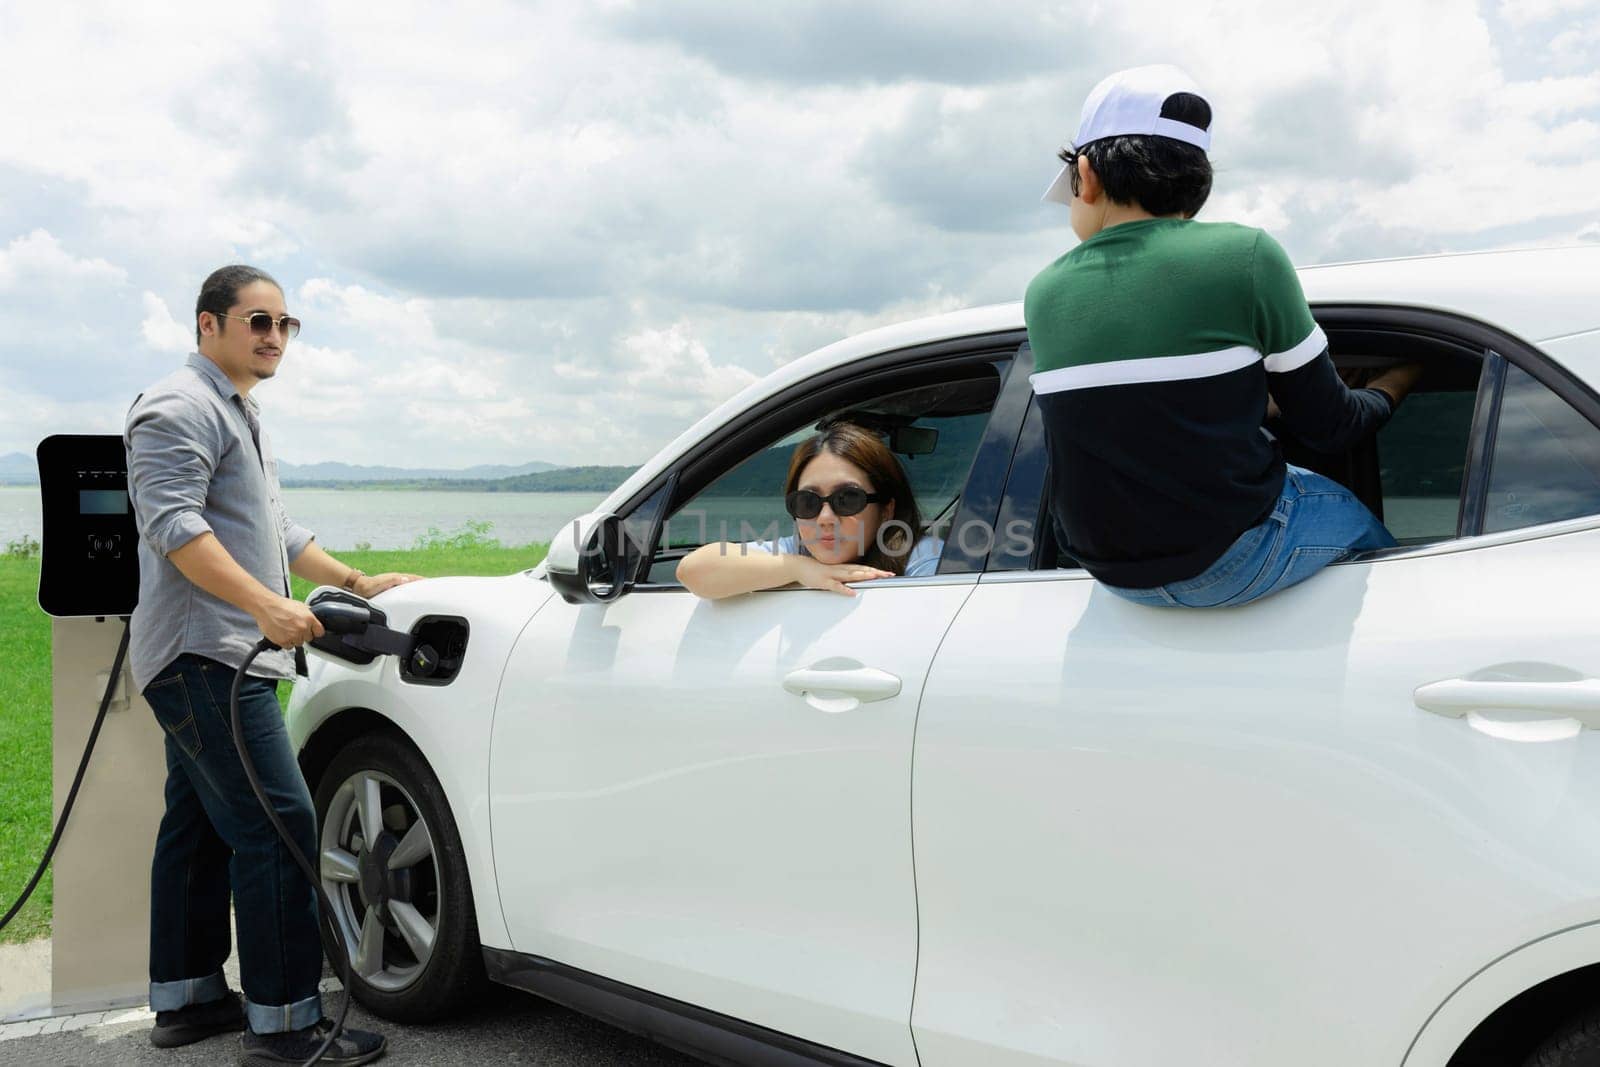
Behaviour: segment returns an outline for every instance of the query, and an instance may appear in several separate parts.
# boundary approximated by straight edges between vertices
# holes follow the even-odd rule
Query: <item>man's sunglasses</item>
[[[218,317],[248,322],[251,334],[265,336],[269,335],[275,325],[287,338],[292,339],[299,334],[301,323],[298,319],[285,315],[275,320],[266,312],[256,312],[246,316],[241,316],[222,313],[214,313]]]
[[[886,494],[870,493],[858,487],[845,486],[824,497],[811,490],[797,490],[786,495],[785,502],[786,509],[791,516],[797,519],[808,520],[816,518],[820,513],[824,503],[828,504],[836,516],[843,517],[853,516],[861,512],[871,503],[885,503],[891,498]]]

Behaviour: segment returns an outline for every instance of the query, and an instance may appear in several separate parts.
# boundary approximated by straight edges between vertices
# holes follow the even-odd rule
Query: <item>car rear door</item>
[[[918,725],[913,800],[921,943],[913,1027],[922,1065],[1059,1063],[1097,1067],[1183,1063],[1338,1065],[1399,1062],[1425,1020],[1460,982],[1502,954],[1558,929],[1600,919],[1600,681],[1600,402],[1533,351],[1517,348],[1515,364],[1488,357],[1503,378],[1479,413],[1463,504],[1468,536],[1338,565],[1298,587],[1241,608],[1202,612],[1138,607],[1110,595],[1080,570],[1038,570],[999,554],[952,626],[929,678]],[[1014,463],[1005,514],[1037,521],[1044,460],[1037,419],[1031,416]]]

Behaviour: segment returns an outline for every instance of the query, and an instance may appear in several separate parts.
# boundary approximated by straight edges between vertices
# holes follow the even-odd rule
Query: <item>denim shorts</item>
[[[1288,466],[1281,495],[1270,516],[1241,535],[1212,565],[1196,577],[1148,589],[1131,589],[1105,585],[1109,591],[1131,602],[1153,606],[1205,608],[1242,605],[1302,582],[1327,566],[1361,552],[1395,546],[1394,538],[1350,490],[1326,477],[1295,466]]]

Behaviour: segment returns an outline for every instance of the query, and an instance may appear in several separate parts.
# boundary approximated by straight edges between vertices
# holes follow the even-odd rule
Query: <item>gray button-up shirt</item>
[[[141,690],[182,652],[198,654],[237,668],[262,636],[250,614],[190,583],[166,556],[204,533],[212,532],[235,561],[268,589],[287,595],[289,566],[314,536],[290,520],[281,502],[276,466],[266,434],[259,431],[259,407],[253,398],[241,395],[217,364],[196,352],[179,369],[144,392],[129,412],[124,433],[129,465],[129,492],[139,533],[140,596],[130,624],[130,668],[135,685]],[[250,674],[270,678],[292,678],[294,661],[289,651],[266,651],[254,661]]]

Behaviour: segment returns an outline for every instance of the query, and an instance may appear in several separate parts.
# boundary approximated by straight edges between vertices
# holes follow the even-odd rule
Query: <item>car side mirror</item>
[[[622,521],[615,514],[597,512],[581,516],[563,528],[552,544],[547,557],[546,574],[553,588],[569,603],[608,603],[622,596],[632,586],[630,556]]]

